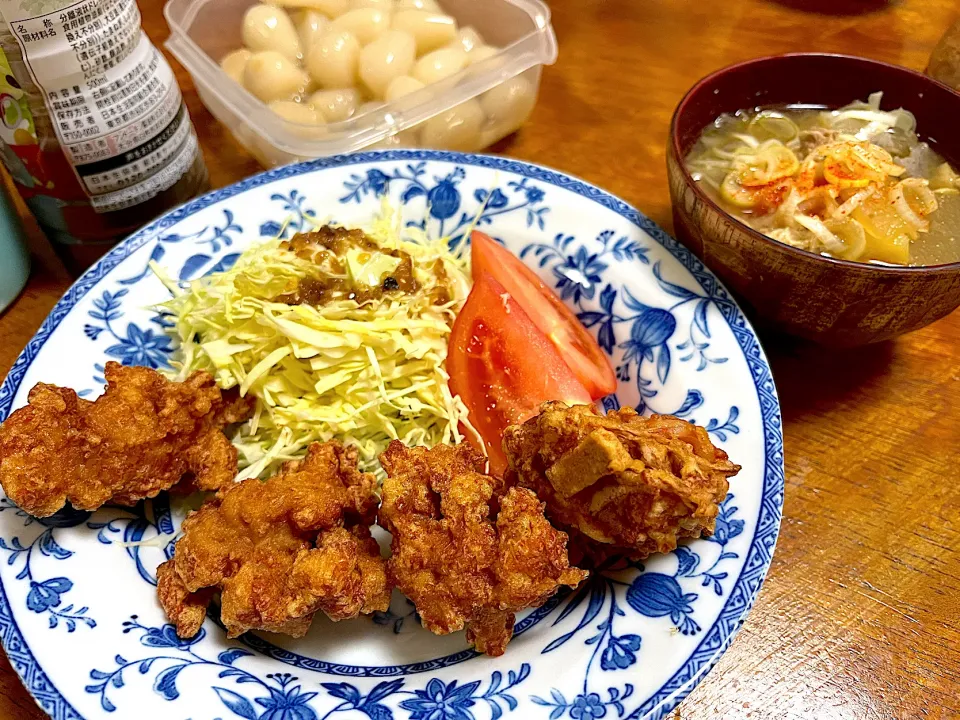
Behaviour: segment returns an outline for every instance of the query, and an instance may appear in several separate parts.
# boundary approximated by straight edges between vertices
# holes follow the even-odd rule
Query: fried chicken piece
[[[409,448],[395,440],[379,458],[388,476],[383,485],[379,523],[393,534],[392,556],[386,564],[390,580],[413,601],[425,627],[439,635],[467,629],[467,639],[477,650],[494,656],[502,655],[511,637],[517,610],[543,605],[562,585],[576,587],[588,574],[569,565],[566,534],[554,529],[543,515],[543,506],[529,489],[507,488],[500,479],[483,474],[485,459],[468,445]]]
[[[130,505],[170,488],[187,475],[202,489],[214,490],[232,481],[237,471],[237,452],[221,431],[225,425],[245,419],[252,409],[252,399],[225,398],[209,373],[198,371],[181,383],[170,381],[148,367],[126,367],[112,361],[105,366],[107,385],[104,394],[92,402],[78,398],[74,390],[41,383],[30,391],[28,405],[15,411],[0,427],[0,484],[11,500],[28,513],[42,518],[54,514],[68,501],[79,510],[94,510],[109,502]]]
[[[357,470],[358,450],[333,442],[312,444],[303,459],[286,463],[278,474],[265,482],[252,478],[226,488],[185,519],[173,558],[158,570],[158,595],[162,606],[181,637],[191,637],[200,629],[212,591],[221,591],[221,619],[231,639],[249,630],[265,630],[300,637],[306,633],[316,612],[323,611],[334,621],[389,608],[390,588],[378,546],[368,530],[376,515],[375,476]],[[203,608],[198,619],[196,607]]]
[[[510,426],[504,433],[503,448],[509,462],[506,480],[531,489],[546,503],[548,518],[570,531],[576,546],[596,561],[619,553],[640,559],[656,552],[672,552],[679,539],[713,534],[719,504],[728,492],[728,479],[741,469],[730,461],[726,453],[712,444],[706,430],[676,417],[658,414],[646,419],[629,407],[602,416],[593,406],[544,403],[539,414],[522,425]]]
[[[161,564],[157,569],[157,587],[161,604],[180,637],[193,637],[199,631],[206,616],[207,608],[213,594],[211,590],[205,590],[194,593],[190,593],[174,569],[174,561],[171,559]]]

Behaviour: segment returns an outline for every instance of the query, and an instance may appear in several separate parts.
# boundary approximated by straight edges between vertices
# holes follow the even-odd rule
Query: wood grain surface
[[[894,342],[848,351],[825,351],[783,338],[764,338],[781,396],[786,444],[786,501],[780,540],[770,573],[754,610],[725,657],[674,713],[678,720],[863,720],[960,718],[960,354],[960,312]],[[922,70],[936,41],[960,11],[958,0],[904,0],[890,4],[865,0],[553,0],[554,23],[560,44],[560,61],[544,73],[540,102],[528,126],[495,150],[578,175],[626,199],[669,230],[671,218],[664,155],[669,119],[682,94],[702,75],[736,61],[770,53],[815,50],[860,54]],[[5,372],[70,282],[33,223],[29,223],[35,268],[25,292],[0,319],[0,372]],[[202,107],[187,74],[172,60],[199,133],[215,187],[229,184],[260,169]],[[43,716],[4,660],[0,661],[0,718],[40,720]],[[159,44],[168,34],[159,0],[140,0],[146,31]]]

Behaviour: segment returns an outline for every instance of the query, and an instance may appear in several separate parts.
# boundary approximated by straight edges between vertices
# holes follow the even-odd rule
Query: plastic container
[[[511,123],[499,122],[484,114],[479,131],[458,138],[443,132],[443,119],[463,103],[476,122],[476,107],[490,106],[488,92],[521,75],[529,84],[533,94],[526,116],[535,104],[542,66],[556,62],[557,44],[546,5],[538,0],[438,0],[443,11],[456,19],[460,27],[474,27],[487,44],[500,49],[495,55],[469,66],[456,75],[388,103],[370,108],[361,108],[352,118],[316,128],[283,119],[231,78],[218,65],[220,58],[242,46],[241,29],[243,14],[258,0],[170,0],[165,7],[165,16],[172,31],[166,46],[188,70],[205,105],[264,166],[271,167],[300,160],[374,148],[393,147],[424,147],[477,152],[517,129],[526,117]]]

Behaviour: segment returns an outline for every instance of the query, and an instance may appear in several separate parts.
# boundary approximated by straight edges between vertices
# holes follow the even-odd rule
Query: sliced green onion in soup
[[[822,245],[824,250],[833,256],[848,260],[857,260],[862,254],[866,247],[866,237],[863,227],[854,220],[847,218],[836,218],[829,220],[825,223],[815,216],[796,214],[794,220],[815,235]]]
[[[774,139],[786,143],[798,136],[799,128],[791,119],[776,111],[762,111],[751,120],[747,129],[757,138],[761,140]]]
[[[851,260],[857,260],[862,256],[866,248],[866,236],[863,226],[855,220],[848,218],[835,218],[827,220],[824,224],[827,229],[843,242],[845,248],[838,254],[842,259]]]

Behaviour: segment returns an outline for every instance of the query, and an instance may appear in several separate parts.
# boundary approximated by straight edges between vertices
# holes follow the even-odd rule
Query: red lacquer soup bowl
[[[924,327],[960,307],[960,262],[926,267],[887,266],[834,259],[779,243],[752,229],[725,212],[693,179],[682,161],[706,126],[722,113],[745,108],[801,103],[838,107],[883,90],[883,109],[905,108],[916,116],[918,134],[957,168],[960,157],[960,94],[928,77],[901,67],[853,56],[818,54],[794,54],[756,59],[725,68],[702,79],[687,93],[674,112],[667,152],[667,162],[676,233],[751,309],[759,324],[828,345],[850,346],[885,340]]]

